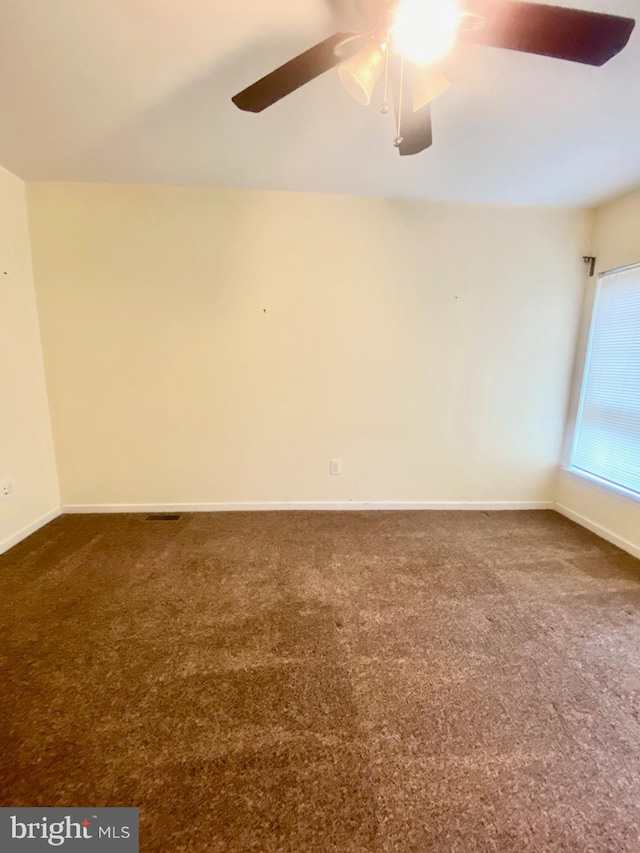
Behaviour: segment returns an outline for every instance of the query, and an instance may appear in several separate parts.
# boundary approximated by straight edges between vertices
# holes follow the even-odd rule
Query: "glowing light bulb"
[[[394,13],[392,32],[395,50],[400,53],[407,59],[419,65],[429,65],[442,57],[453,47],[459,24],[459,10],[456,0],[401,0]]]

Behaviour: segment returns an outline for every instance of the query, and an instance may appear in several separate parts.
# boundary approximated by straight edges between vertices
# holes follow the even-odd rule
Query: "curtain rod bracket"
[[[589,264],[589,276],[593,278],[596,259],[596,256],[583,256],[583,260],[585,264]]]

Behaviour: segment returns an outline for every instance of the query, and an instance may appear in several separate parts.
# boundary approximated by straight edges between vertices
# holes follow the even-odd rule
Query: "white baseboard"
[[[113,513],[200,512],[314,511],[435,510],[478,510],[483,511],[553,509],[553,502],[537,501],[514,502],[510,501],[487,502],[481,501],[474,502],[454,501],[445,502],[425,501],[318,501],[296,501],[294,502],[250,502],[208,503],[136,504],[72,504],[63,506],[62,511],[66,513]]]
[[[603,526],[561,504],[556,503],[554,507],[557,512],[589,530],[609,542],[626,551],[636,557],[640,559],[640,548],[629,541],[617,535]]]
[[[45,514],[35,521],[20,530],[0,543],[0,554],[2,554],[10,549],[51,521],[60,515],[62,511],[61,508],[57,508]]]

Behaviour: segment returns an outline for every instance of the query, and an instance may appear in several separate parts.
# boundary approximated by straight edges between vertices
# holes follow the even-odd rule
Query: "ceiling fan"
[[[441,66],[441,61],[457,43],[503,48],[600,67],[625,47],[635,26],[633,19],[613,15],[515,0],[458,0],[427,0],[375,0],[362,32],[338,32],[317,44],[246,88],[231,99],[243,111],[260,112],[332,68],[338,67],[341,81],[358,102],[369,105],[378,80],[384,76],[384,97],[380,110],[384,113],[390,112],[389,97],[394,101],[397,133],[394,143],[401,155],[417,154],[432,145],[431,102],[451,85]]]

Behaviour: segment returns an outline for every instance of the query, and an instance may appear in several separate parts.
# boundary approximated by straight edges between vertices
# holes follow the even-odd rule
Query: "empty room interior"
[[[638,0],[563,0],[563,7],[520,0],[246,0],[0,0],[0,851],[64,849],[191,853],[226,851],[384,853],[635,852],[640,849],[640,33]]]

